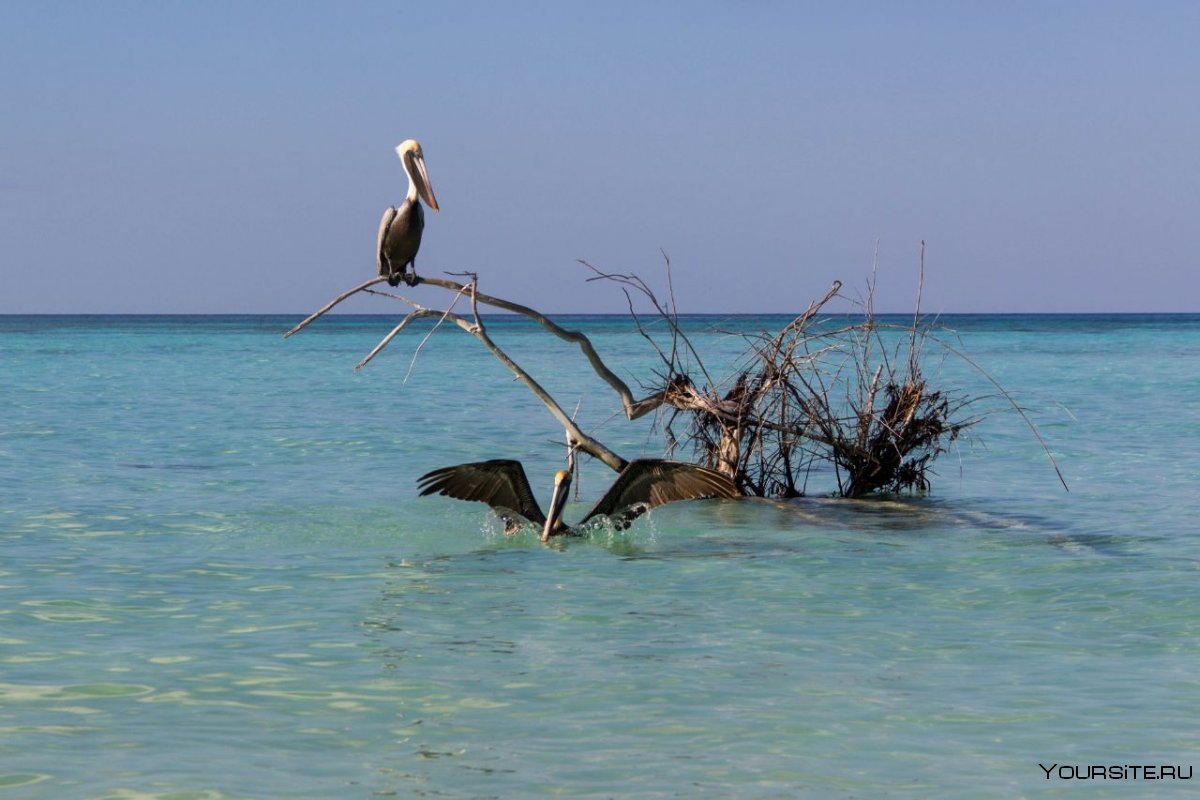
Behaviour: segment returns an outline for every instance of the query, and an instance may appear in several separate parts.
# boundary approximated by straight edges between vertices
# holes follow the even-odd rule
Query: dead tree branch
[[[288,338],[303,329],[337,305],[358,292],[368,290],[372,286],[387,279],[383,276],[377,276],[339,295],[291,329],[283,334],[283,338]]]
[[[636,400],[631,390],[603,361],[589,338],[581,332],[565,329],[540,312],[527,306],[476,291],[473,296],[477,302],[522,315],[534,321],[560,339],[577,344],[595,373],[618,394],[628,419],[635,420],[652,411],[663,403],[663,399],[660,393]],[[455,281],[437,278],[418,277],[418,283],[436,286],[453,291],[463,291],[463,285]]]
[[[608,367],[584,332],[566,329],[534,308],[479,292],[475,274],[468,282],[421,276],[415,282],[455,293],[444,312],[427,308],[406,297],[370,288],[385,278],[376,277],[340,295],[284,335],[289,337],[358,291],[381,295],[407,303],[413,309],[355,367],[364,367],[417,318],[439,318],[417,347],[412,363],[437,327],[448,320],[474,337],[541,401],[567,433],[569,464],[577,448],[619,472],[627,462],[602,443],[584,433],[555,399],[491,338],[479,309],[481,304],[524,316],[561,340],[576,344],[596,375],[619,396],[625,417],[632,421],[659,409],[666,409],[664,429],[668,444],[689,443],[704,463],[730,476],[747,495],[791,497],[805,493],[810,475],[824,468],[832,470],[841,496],[855,497],[875,492],[926,491],[933,461],[979,419],[963,413],[973,400],[934,388],[923,373],[924,347],[928,340],[982,371],[969,357],[933,336],[920,311],[924,279],[924,245],[922,241],[916,308],[910,325],[889,325],[876,320],[873,304],[875,288],[874,262],[862,318],[810,331],[811,323],[842,290],[840,280],[777,333],[745,336],[750,347],[739,368],[728,380],[712,381],[698,349],[679,324],[668,262],[669,300],[664,304],[640,276],[604,272],[581,260],[597,280],[608,280],[620,286],[639,334],[648,341],[663,364],[648,395],[637,400],[627,384]],[[646,331],[634,308],[633,294],[644,296],[671,334],[670,348],[662,347]],[[1049,456],[1049,450],[1027,416],[1000,385],[984,373],[1024,419]],[[464,293],[470,299],[470,318],[453,310]],[[681,437],[674,427],[682,422],[687,430]],[[698,370],[701,384],[691,378],[691,368]],[[1051,455],[1051,462],[1065,488],[1066,484]]]
[[[288,332],[285,337],[296,333],[341,302],[357,292],[378,293],[402,301],[414,308],[354,367],[361,370],[392,342],[395,337],[418,319],[438,317],[435,327],[448,320],[476,338],[536,396],[565,429],[569,438],[577,447],[618,472],[626,466],[627,461],[599,441],[583,432],[550,394],[526,371],[490,338],[478,309],[479,302],[524,314],[539,321],[549,330],[553,330],[562,338],[578,342],[595,368],[604,370],[624,388],[623,383],[607,369],[585,335],[563,329],[538,312],[508,301],[476,292],[476,279],[464,284],[443,279],[418,277],[418,284],[427,284],[456,291],[454,299],[446,310],[429,309],[399,294],[376,292],[369,288],[385,278],[378,276],[342,294]],[[471,298],[471,320],[453,312],[453,305],[465,293]],[[630,404],[637,409],[636,401]],[[625,387],[626,395],[632,396]]]

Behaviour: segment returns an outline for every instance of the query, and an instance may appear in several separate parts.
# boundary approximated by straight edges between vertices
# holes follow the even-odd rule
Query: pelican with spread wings
[[[457,465],[434,470],[417,479],[421,496],[440,494],[458,499],[487,503],[504,520],[506,533],[516,533],[524,519],[543,526],[541,540],[572,532],[593,518],[610,517],[618,528],[626,528],[636,518],[651,508],[677,501],[706,498],[733,498],[741,495],[728,476],[697,465],[658,459],[641,459],[629,462],[603,496],[577,526],[567,526],[560,518],[571,487],[571,471],[561,470],[555,474],[554,489],[548,515],[543,513],[536,500],[521,463],[515,460],[498,459]]]

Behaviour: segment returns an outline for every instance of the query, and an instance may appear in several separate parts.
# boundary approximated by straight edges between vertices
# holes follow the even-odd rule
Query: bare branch
[[[920,244],[920,250],[918,280],[918,289],[913,318],[909,352],[909,373],[914,373],[917,369],[916,365],[917,337],[920,318],[920,309],[923,296],[925,250],[925,243],[923,239]]]
[[[1036,427],[1023,409],[1000,383],[980,365],[964,353],[945,342],[930,335],[929,338],[936,342],[943,348],[957,356],[973,368],[994,386],[1023,420],[1042,448],[1065,490],[1069,492],[1069,487],[1062,473],[1047,444]]]
[[[552,396],[491,339],[475,305],[476,299],[486,302],[486,296],[475,292],[472,285],[471,296],[475,323],[469,330],[487,349],[535,394],[564,428],[580,449],[609,466],[614,471],[621,471],[628,464],[624,459],[597,440],[583,433]]]
[[[796,318],[779,333],[775,339],[777,353],[788,334],[802,331],[809,321],[825,305],[837,295],[842,286],[841,280],[835,280],[824,297],[819,300],[811,302],[805,312]]]
[[[714,385],[714,381],[708,373],[702,359],[690,340],[679,326],[677,315],[662,305],[648,285],[639,276],[604,272],[585,260],[579,259],[578,263],[596,273],[595,277],[587,280],[608,280],[636,288],[650,301],[659,315],[670,327],[673,338],[672,346],[673,352],[671,361],[673,368],[678,369],[677,359],[675,355],[678,340],[682,339],[709,385]],[[667,260],[668,280],[670,281],[670,264]]]
[[[288,338],[306,327],[311,323],[337,305],[354,294],[366,290],[371,286],[385,280],[385,276],[377,276],[337,296],[323,307],[284,334],[283,338]]]
[[[833,468],[840,493],[848,497],[881,490],[892,492],[928,489],[927,465],[977,420],[959,414],[970,401],[929,387],[920,370],[926,342],[932,338],[921,315],[924,274],[924,241],[916,307],[910,326],[879,323],[873,315],[878,241],[864,307],[866,320],[808,330],[810,321],[843,289],[840,280],[777,333],[742,334],[749,347],[734,376],[719,385],[710,378],[695,346],[683,331],[676,306],[669,258],[665,254],[669,298],[664,305],[640,276],[605,273],[585,261],[579,262],[596,275],[588,280],[609,280],[621,287],[638,333],[650,343],[663,366],[654,370],[648,396],[636,400],[628,385],[607,366],[585,334],[564,328],[534,308],[479,292],[474,273],[466,283],[444,278],[418,277],[415,281],[456,293],[444,313],[424,308],[406,297],[372,289],[378,277],[340,296],[288,334],[294,333],[358,290],[407,302],[414,309],[355,368],[364,367],[416,318],[440,317],[418,345],[404,380],[411,375],[419,353],[437,328],[448,319],[476,338],[537,397],[566,431],[569,467],[575,468],[575,450],[585,452],[619,472],[627,462],[596,439],[586,435],[548,392],[492,339],[480,311],[480,304],[525,316],[559,339],[577,344],[596,375],[619,395],[625,416],[632,420],[666,407],[661,423],[671,447],[681,442],[672,426],[687,420],[687,438],[706,463],[732,477],[743,490],[760,495],[795,496],[805,489],[815,466],[827,464]],[[669,352],[652,338],[635,311],[632,293],[636,291],[648,300],[673,338]],[[1050,452],[1025,413],[994,379],[987,376],[1020,414],[1050,456]],[[470,295],[470,318],[452,311],[464,293]],[[979,369],[974,362],[942,341],[943,348]],[[694,383],[687,371],[703,372],[705,384]],[[886,330],[904,331],[892,341]]]
[[[655,394],[640,400],[635,399],[629,387],[604,363],[588,337],[580,332],[565,329],[540,312],[526,306],[476,291],[472,296],[478,302],[526,316],[560,339],[577,344],[596,374],[620,396],[628,420],[638,419],[661,405],[663,399]],[[418,276],[417,281],[454,291],[462,290],[463,285],[451,280]]]
[[[355,366],[355,370],[359,370],[372,360],[403,330],[414,320],[434,316],[440,316],[439,324],[449,318],[469,333],[472,332],[472,325],[460,316],[452,313],[448,310],[444,312],[418,306],[406,316],[376,345],[374,349]]]
[[[414,368],[420,352],[428,341],[445,320],[452,311],[458,300],[462,296],[463,292],[459,291],[452,300],[445,313],[430,329],[414,351],[409,367],[401,384],[406,384]],[[473,293],[476,282],[474,278],[469,285]],[[364,360],[356,369],[360,368],[365,362]]]

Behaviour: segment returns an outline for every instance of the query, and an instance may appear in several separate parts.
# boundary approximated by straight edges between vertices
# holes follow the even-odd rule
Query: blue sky
[[[662,249],[670,255],[681,312],[786,312],[800,310],[838,278],[853,292],[864,288],[878,240],[879,309],[909,311],[916,291],[919,243],[926,241],[925,310],[946,312],[1200,311],[1200,4],[1188,2],[677,2],[393,2],[351,3],[11,2],[0,5],[0,244],[0,313],[305,312],[372,274],[378,216],[407,190],[394,145],[408,137],[420,139],[442,212],[428,214],[419,272],[477,271],[482,289],[555,312],[622,312],[625,301],[613,288],[589,283],[576,258],[662,284]],[[348,310],[391,311],[393,307],[365,299]],[[425,288],[417,296],[435,306],[445,299]]]

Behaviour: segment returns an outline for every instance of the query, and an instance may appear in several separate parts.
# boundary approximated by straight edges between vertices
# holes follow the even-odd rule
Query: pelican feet
[[[389,261],[387,264],[388,270],[387,268],[386,279],[389,286],[394,287],[398,286],[402,275],[402,273],[396,271]]]
[[[408,287],[415,287],[419,281],[414,269],[412,272],[403,272],[403,280]]]

